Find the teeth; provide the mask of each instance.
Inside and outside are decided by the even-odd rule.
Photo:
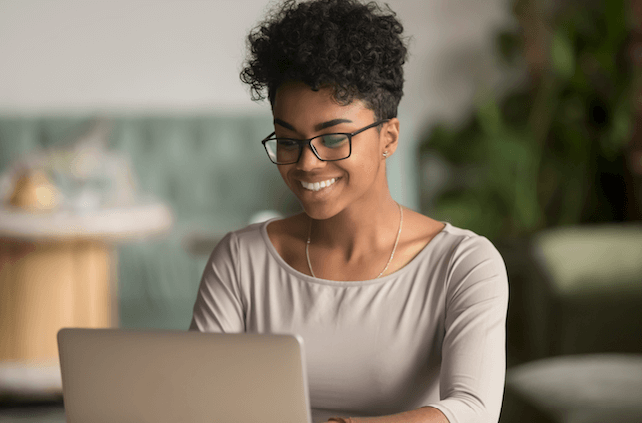
[[[328,187],[336,182],[336,178],[332,178],[332,179],[324,181],[318,182],[310,183],[303,181],[301,181],[302,186],[306,189],[314,191],[318,191],[323,188]]]

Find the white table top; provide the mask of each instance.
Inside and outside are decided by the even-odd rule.
[[[74,238],[96,238],[115,241],[136,238],[161,233],[169,230],[173,223],[173,214],[168,206],[159,202],[146,202],[124,207],[113,207],[79,212],[68,210],[32,213],[0,205],[0,237],[5,237],[32,240],[60,240]]]

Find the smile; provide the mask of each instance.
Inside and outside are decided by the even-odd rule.
[[[320,189],[328,187],[336,182],[337,180],[336,178],[332,178],[332,179],[324,181],[318,182],[309,183],[304,181],[300,181],[303,187],[304,188],[308,190],[315,191],[319,191]]]

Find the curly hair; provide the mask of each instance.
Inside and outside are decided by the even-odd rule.
[[[251,31],[247,39],[250,54],[240,75],[242,81],[250,85],[253,100],[261,100],[267,97],[272,105],[279,85],[287,81],[302,81],[315,90],[329,86],[333,91],[333,97],[340,104],[349,104],[355,99],[360,100],[375,113],[376,119],[392,118],[397,116],[397,108],[403,93],[403,66],[407,57],[406,40],[402,37],[403,27],[392,10],[387,6],[385,10],[373,2],[364,4],[356,0],[315,0],[298,3],[294,0],[286,0],[278,9],[269,14],[266,19]]]

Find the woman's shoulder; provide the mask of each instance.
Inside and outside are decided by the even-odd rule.
[[[223,248],[237,251],[244,248],[256,249],[258,247],[263,249],[266,245],[266,241],[265,236],[266,226],[271,223],[275,219],[260,222],[252,223],[244,227],[228,232],[221,238],[217,245],[218,249]]]
[[[492,242],[486,237],[471,230],[455,226],[448,223],[444,229],[444,231],[456,254],[467,254],[471,251],[477,251],[482,252],[486,255],[492,255],[501,258],[498,251]]]
[[[435,239],[437,244],[457,245],[461,243],[466,243],[478,245],[492,246],[493,245],[485,236],[478,234],[471,230],[455,226],[449,222],[436,220],[430,217],[408,209],[404,214],[404,227],[406,224],[406,215],[408,215],[408,230],[413,241],[420,244],[428,245]]]
[[[408,255],[415,255],[429,247],[431,251],[440,251],[444,254],[453,256],[453,261],[456,257],[467,256],[474,252],[474,256],[481,258],[482,256],[502,260],[493,243],[484,236],[467,229],[455,226],[450,223],[439,221],[409,209],[403,216],[408,215],[408,230],[407,241]]]
[[[444,244],[444,251],[447,257],[449,264],[449,272],[454,279],[466,280],[465,276],[474,273],[478,275],[486,275],[489,279],[493,279],[497,281],[502,285],[507,280],[505,263],[500,253],[494,245],[488,238],[473,231],[448,224],[444,228],[444,237],[441,239]]]
[[[307,217],[303,212],[286,218],[269,221],[266,227],[266,233],[269,241],[279,255],[287,262],[292,265],[300,258],[298,253],[303,248],[308,233],[309,221]]]
[[[429,243],[432,239],[444,229],[445,223],[439,221],[408,208],[404,208],[403,224],[410,238],[418,242],[424,242],[425,244]]]
[[[287,241],[289,237],[301,238],[307,235],[307,230],[309,223],[308,219],[304,213],[300,213],[281,219],[274,219],[267,222],[266,230],[269,237],[272,242],[279,241],[277,242]]]

